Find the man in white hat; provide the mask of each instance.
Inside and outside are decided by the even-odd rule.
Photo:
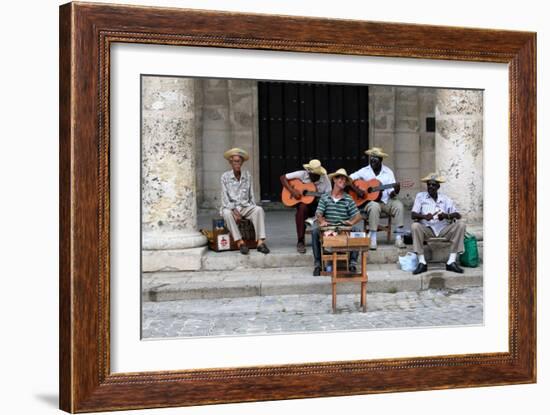
[[[364,167],[350,175],[352,181],[359,179],[367,181],[373,179],[377,179],[382,185],[386,185],[396,183],[394,187],[386,189],[381,192],[379,200],[373,201],[369,201],[365,207],[365,211],[368,216],[370,244],[370,250],[377,250],[377,232],[381,211],[393,217],[397,228],[403,228],[404,223],[403,221],[404,207],[401,201],[396,197],[400,191],[400,184],[396,182],[395,176],[393,172],[390,168],[383,164],[383,159],[389,155],[379,147],[373,147],[365,152],[369,157],[369,165]],[[396,236],[395,245],[400,248],[406,247],[399,232]],[[352,189],[357,193],[360,198],[364,197],[364,192],[352,184]]]
[[[289,183],[289,180],[298,179],[305,183],[315,183],[316,192],[323,193],[330,193],[332,189],[331,183],[326,171],[322,166],[320,161],[316,159],[312,159],[309,163],[303,164],[304,170],[299,170],[280,176],[280,180],[282,184],[292,195],[297,200],[302,199],[302,194]],[[301,202],[296,204],[296,213],[295,217],[297,237],[297,251],[300,253],[306,253],[305,240],[305,227],[306,219],[314,216],[317,209],[318,199],[315,199],[312,203],[306,204]]]
[[[345,169],[340,169],[328,176],[333,182],[333,187],[331,193],[324,194],[320,199],[316,213],[317,225],[312,228],[312,247],[314,259],[314,267],[313,276],[319,276],[321,269],[321,256],[320,233],[319,227],[334,225],[352,226],[362,220],[360,213],[351,197],[344,190],[350,183],[350,179]],[[354,251],[350,253],[350,259],[349,270],[352,272],[357,272],[357,264],[358,252]]]
[[[265,242],[265,215],[263,209],[255,204],[252,181],[252,178],[249,171],[242,171],[241,169],[244,162],[249,159],[249,155],[245,150],[238,148],[233,148],[224,152],[224,157],[228,160],[232,169],[222,174],[221,179],[221,198],[222,204],[220,212],[233,238],[239,247],[241,254],[248,254],[249,250],[243,240],[237,224],[243,218],[249,219],[252,223],[254,227],[257,241],[257,250],[265,254],[270,252]]]
[[[417,193],[411,214],[413,220],[418,221],[412,223],[411,228],[413,240],[413,248],[418,256],[419,264],[412,274],[419,274],[427,271],[428,267],[424,255],[424,239],[431,237],[442,237],[451,242],[450,253],[446,266],[446,270],[458,273],[463,273],[463,271],[456,262],[457,254],[464,251],[464,237],[466,225],[461,219],[461,215],[457,210],[452,200],[447,196],[438,192],[441,183],[445,182],[445,179],[436,173],[431,173],[420,181],[427,183],[427,192]]]

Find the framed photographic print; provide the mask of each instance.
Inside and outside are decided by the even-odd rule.
[[[69,3],[60,7],[60,407],[67,412],[85,412],[525,383],[536,381],[535,267],[536,263],[536,115],[535,33],[97,4]],[[379,181],[360,191],[360,180],[371,180],[365,171],[373,171]],[[329,245],[331,233],[343,233],[344,248]],[[297,185],[314,185],[296,197]],[[377,192],[369,202],[360,199]]]

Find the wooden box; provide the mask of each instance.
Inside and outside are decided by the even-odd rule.
[[[213,219],[213,225],[212,236],[209,240],[209,248],[217,252],[238,250],[239,249],[228,229],[224,226],[222,227],[223,220],[219,219]],[[257,242],[255,239],[255,234],[253,226],[249,220],[244,219],[240,221],[238,225],[245,244],[251,249],[255,249],[257,246]]]
[[[325,248],[329,248],[363,246],[368,246],[370,243],[370,238],[366,237],[360,237],[352,238],[345,234],[341,234],[343,235],[329,236],[323,238],[323,245]]]

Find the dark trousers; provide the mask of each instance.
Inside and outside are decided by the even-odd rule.
[[[296,213],[295,217],[297,237],[298,242],[305,242],[305,228],[306,230],[305,220],[310,217],[314,216],[317,209],[318,201],[316,200],[309,204],[299,203],[296,206]]]

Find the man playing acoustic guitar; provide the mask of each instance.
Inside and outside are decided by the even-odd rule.
[[[308,164],[303,164],[304,170],[299,170],[279,177],[283,186],[282,200],[286,206],[296,206],[296,213],[295,217],[297,238],[297,251],[300,253],[306,253],[305,242],[305,223],[306,219],[315,215],[320,195],[331,192],[332,188],[326,171],[322,166],[319,160],[313,159]]]
[[[400,191],[400,184],[396,182],[393,171],[388,167],[382,163],[384,157],[388,157],[388,154],[384,153],[382,148],[377,147],[373,147],[365,152],[369,157],[369,165],[364,167],[350,175],[351,181],[360,180],[367,181],[373,179],[377,179],[381,185],[395,184],[394,186],[383,190],[380,194],[377,200],[369,201],[364,210],[368,216],[370,244],[370,250],[377,250],[377,231],[380,218],[380,214],[382,211],[395,218],[397,228],[403,228],[403,220],[404,208],[402,202],[396,197]],[[350,187],[360,198],[364,197],[366,192],[354,184]],[[397,233],[395,244],[399,249],[405,247],[401,234]]]

